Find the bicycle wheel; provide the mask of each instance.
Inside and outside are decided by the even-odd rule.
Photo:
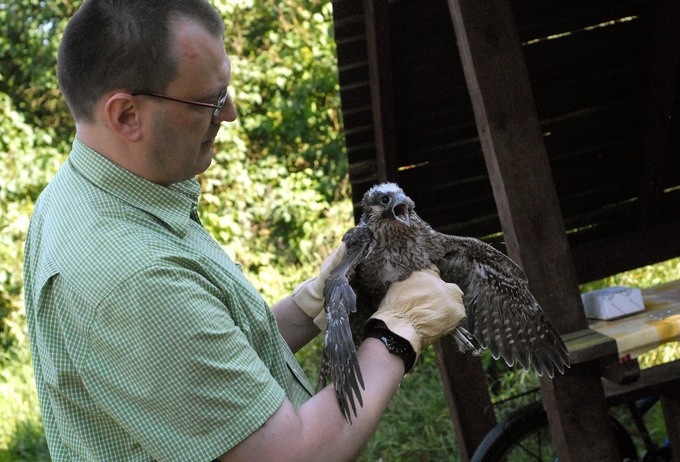
[[[521,408],[506,419],[498,424],[488,433],[472,457],[471,462],[494,462],[505,461],[509,462],[554,461],[558,460],[552,444],[547,415],[540,401]],[[610,416],[610,420],[614,430],[618,447],[623,460],[637,461],[637,452],[632,440],[626,429],[615,419]]]

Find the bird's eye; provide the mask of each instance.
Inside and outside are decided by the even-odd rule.
[[[389,196],[382,196],[380,199],[380,201],[381,203],[386,205],[389,204],[390,200]]]

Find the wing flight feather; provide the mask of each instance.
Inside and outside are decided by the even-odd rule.
[[[351,279],[357,266],[365,255],[369,236],[367,228],[358,226],[347,232],[343,239],[346,245],[346,254],[342,261],[334,268],[325,284],[324,291],[325,308],[328,323],[325,338],[322,362],[320,370],[320,383],[324,385],[329,375],[333,381],[335,392],[345,419],[351,423],[351,412],[356,418],[357,412],[356,402],[363,407],[361,392],[365,388],[359,365],[349,319],[349,315],[356,311],[357,301],[356,294],[350,284]]]
[[[550,323],[528,288],[528,281],[522,270],[509,258],[489,245],[473,238],[445,235],[441,235],[445,244],[444,258],[437,262],[443,280],[457,284],[463,289],[467,315],[467,328],[477,339],[482,347],[489,349],[495,359],[502,357],[510,367],[517,361],[525,370],[532,368],[540,375],[545,373],[552,378],[556,369],[562,373],[569,363],[567,350],[558,333]]]

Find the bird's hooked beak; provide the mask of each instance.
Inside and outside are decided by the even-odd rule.
[[[408,212],[407,197],[403,195],[399,195],[395,200],[392,209],[392,213],[395,219],[403,223],[408,226],[410,223],[410,217]]]

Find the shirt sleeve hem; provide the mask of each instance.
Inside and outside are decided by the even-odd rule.
[[[286,398],[285,391],[273,382],[268,392],[260,394],[261,398],[256,402],[252,402],[248,412],[243,414],[239,420],[245,424],[237,429],[233,428],[228,424],[211,432],[214,436],[215,445],[205,449],[207,456],[204,460],[212,460],[217,458],[230,450],[241,442],[246,439],[268,421],[281,406]]]

